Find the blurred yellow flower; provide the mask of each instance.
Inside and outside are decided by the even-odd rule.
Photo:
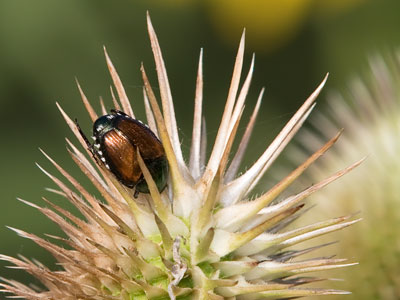
[[[278,48],[296,35],[309,14],[313,1],[311,0],[284,0],[276,1],[254,0],[245,1],[237,0],[224,0],[218,1],[208,0],[208,6],[212,21],[216,28],[227,41],[233,41],[237,40],[237,33],[241,28],[246,27],[249,45],[258,50],[272,50]]]
[[[325,0],[323,1],[315,1],[316,13],[319,14],[324,17],[325,16],[332,16],[337,14],[346,12],[366,2],[366,0]]]
[[[283,46],[295,37],[301,30],[308,20],[316,14],[320,14],[324,15],[342,13],[366,1],[364,0],[328,0],[324,1],[310,0],[250,0],[246,1],[240,0],[219,0],[221,1],[207,0],[207,6],[212,22],[217,30],[226,41],[233,44],[237,39],[237,33],[241,28],[246,27],[249,46],[258,52],[263,51],[269,52],[277,49]]]

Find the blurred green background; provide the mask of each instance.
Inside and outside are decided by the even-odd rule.
[[[81,176],[66,153],[64,136],[75,141],[55,105],[57,100],[71,117],[77,117],[86,132],[90,133],[91,125],[84,111],[75,83],[76,76],[88,96],[95,104],[101,95],[110,108],[109,86],[110,82],[101,46],[105,45],[123,81],[137,116],[145,119],[142,101],[142,89],[139,68],[143,60],[155,86],[154,66],[146,29],[145,12],[149,10],[161,45],[169,76],[184,150],[189,151],[195,82],[199,50],[204,47],[204,106],[210,142],[215,135],[226,97],[237,46],[243,27],[247,28],[245,71],[249,64],[252,53],[256,53],[255,74],[244,120],[248,118],[260,89],[266,85],[266,94],[245,165],[252,162],[321,80],[327,71],[331,73],[326,89],[339,88],[353,75],[365,68],[367,54],[400,46],[400,2],[396,0],[335,0],[326,1],[300,0],[273,1],[259,0],[203,0],[176,0],[156,1],[123,0],[115,1],[91,0],[0,0],[0,117],[2,137],[0,157],[1,168],[0,253],[11,255],[21,254],[51,264],[51,257],[30,241],[24,240],[4,226],[8,225],[38,234],[59,234],[58,229],[36,210],[16,201],[17,197],[42,205],[41,196],[59,199],[44,189],[55,185],[33,164],[37,162],[57,176],[60,176],[41,154],[38,148],[42,148],[70,172],[89,186],[89,182]],[[28,278],[21,272],[4,268],[5,263],[0,263],[0,275],[27,282]],[[323,94],[318,107],[324,106]],[[68,206],[60,200],[61,206]]]

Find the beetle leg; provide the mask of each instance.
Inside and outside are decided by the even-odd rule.
[[[133,196],[136,200],[137,199],[139,194],[139,191],[135,189]]]
[[[75,124],[80,134],[85,142],[87,146],[87,148],[91,153],[96,162],[99,163],[97,156],[95,153],[93,145],[90,142],[82,130],[79,124],[77,119],[75,119]]]
[[[122,111],[114,109],[112,109],[109,111],[113,114],[118,114],[126,116],[129,116],[127,114]]]

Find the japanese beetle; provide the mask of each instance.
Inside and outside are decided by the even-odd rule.
[[[77,126],[89,149],[97,161],[101,161],[107,169],[111,171],[121,183],[130,188],[135,188],[135,197],[140,193],[149,193],[149,189],[147,185],[137,160],[137,148],[139,148],[140,153],[156,184],[161,193],[166,186],[168,175],[168,164],[162,143],[150,129],[140,121],[134,119],[121,111],[111,110],[111,113],[100,117],[93,123],[93,133],[94,145],[90,143],[76,122]]]

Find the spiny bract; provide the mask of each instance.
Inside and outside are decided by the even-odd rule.
[[[212,151],[207,163],[205,157],[206,141],[205,124],[202,118],[202,52],[200,56],[195,97],[194,123],[189,165],[185,163],[180,146],[173,104],[165,67],[156,35],[148,16],[148,28],[156,65],[163,112],[159,107],[143,66],[141,70],[144,82],[144,99],[148,125],[161,139],[169,163],[170,177],[168,188],[160,194],[138,152],[140,165],[151,194],[140,194],[137,200],[104,166],[95,163],[88,151],[86,156],[68,141],[69,151],[74,161],[92,182],[104,198],[104,202],[95,198],[50,157],[45,155],[74,188],[75,192],[53,175],[43,170],[59,188],[57,192],[73,203],[85,217],[85,222],[50,201],[45,200],[52,209],[25,202],[39,210],[61,227],[68,238],[55,238],[64,241],[68,248],[58,246],[35,235],[14,229],[20,235],[32,240],[50,252],[63,269],[59,271],[52,271],[36,261],[1,255],[1,259],[8,261],[38,278],[46,288],[42,290],[3,278],[2,291],[27,299],[272,299],[292,298],[311,295],[344,294],[348,292],[328,289],[305,288],[300,286],[321,280],[317,277],[304,277],[306,273],[352,265],[343,259],[319,257],[311,259],[301,257],[324,245],[301,250],[289,250],[289,247],[318,236],[349,226],[359,220],[350,220],[350,215],[289,230],[285,227],[301,215],[305,198],[357,166],[359,162],[292,196],[276,201],[277,197],[310,165],[330,148],[339,137],[339,133],[276,185],[257,198],[250,200],[251,191],[301,126],[315,105],[315,101],[326,80],[321,83],[257,160],[244,174],[238,176],[237,171],[248,143],[261,102],[262,91],[235,155],[230,163],[228,159],[243,110],[253,71],[254,55],[247,77],[239,90],[239,85],[244,53],[244,34],[241,39],[225,108]],[[112,97],[115,108],[135,117],[117,72],[106,53],[106,59],[119,99]],[[63,116],[82,146],[87,150],[75,124],[58,105]],[[92,120],[96,120],[98,116],[78,85],[84,103]],[[107,113],[102,103],[102,114]]]

